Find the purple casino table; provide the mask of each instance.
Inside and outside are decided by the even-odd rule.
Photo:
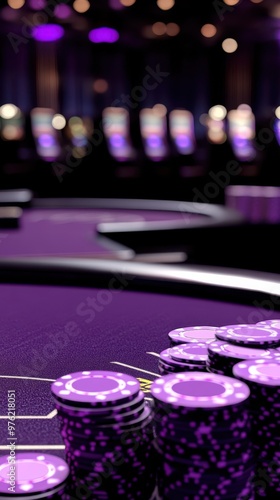
[[[117,259],[126,260],[145,258],[152,261],[186,261],[186,232],[225,226],[239,225],[242,219],[236,212],[221,206],[174,201],[93,199],[36,199],[30,193],[26,198],[29,203],[22,201],[23,196],[0,192],[0,239],[0,257],[61,257]],[[9,219],[9,212],[18,210],[17,217],[12,214]],[[7,227],[7,222],[12,222],[14,227]],[[1,209],[3,214],[1,230]]]
[[[65,454],[65,444],[61,436],[59,423],[50,384],[63,375],[79,371],[106,370],[128,374],[138,379],[147,401],[151,401],[150,384],[159,377],[158,362],[159,353],[169,347],[168,332],[177,328],[198,325],[220,326],[241,323],[254,323],[264,320],[280,318],[279,304],[280,290],[278,276],[265,273],[239,273],[233,270],[198,267],[185,267],[102,260],[68,259],[23,259],[16,261],[3,259],[0,263],[0,297],[1,311],[0,334],[1,365],[0,376],[0,455],[7,452],[7,394],[12,390],[15,395],[16,421],[15,428],[16,448],[18,452],[33,451],[52,454],[63,458]]]

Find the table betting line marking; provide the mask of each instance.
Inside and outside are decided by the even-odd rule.
[[[56,409],[52,411],[52,412],[45,416],[16,416],[13,418],[18,419],[50,419],[54,418],[57,414],[57,410]],[[6,419],[10,418],[8,416],[4,416],[0,415],[0,419]]]
[[[14,379],[29,380],[42,381],[51,382],[55,382],[55,379],[38,378],[34,377],[18,376],[10,376],[0,375],[0,378],[9,379]]]
[[[63,445],[17,445],[15,446],[16,450],[44,450],[65,450],[65,446]],[[0,451],[7,451],[9,445],[0,445]]]
[[[160,354],[153,352],[146,352],[146,354],[150,354],[151,355],[159,358],[160,356]]]
[[[160,377],[160,375],[143,369],[126,364],[119,362],[113,361],[112,364],[115,364],[138,371],[155,376],[156,377]]]

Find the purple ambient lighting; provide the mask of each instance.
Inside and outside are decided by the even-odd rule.
[[[162,144],[162,139],[155,135],[150,135],[147,139],[147,143],[149,148],[155,149],[160,148]]]
[[[88,36],[90,41],[94,43],[112,43],[116,42],[119,38],[119,34],[115,29],[106,27],[99,27],[101,28],[97,28],[90,31]]]
[[[49,148],[53,146],[55,143],[54,137],[49,134],[42,134],[38,139],[38,143],[39,143],[41,147],[45,148]]]
[[[46,0],[29,0],[29,7],[35,10],[40,10],[45,8],[47,3]]]
[[[72,13],[72,8],[65,4],[60,4],[55,7],[54,12],[55,16],[60,19],[66,19],[70,17]]]
[[[110,142],[113,148],[120,148],[124,147],[126,143],[123,137],[122,136],[118,134],[111,135]]]
[[[55,41],[63,37],[64,33],[64,29],[60,26],[55,24],[47,24],[45,25],[39,25],[35,27],[34,28],[32,34],[34,39],[38,41],[45,42],[50,42]]]
[[[178,137],[176,139],[176,144],[177,144],[179,148],[189,148],[191,145],[191,141],[189,137],[184,135],[178,135]]]

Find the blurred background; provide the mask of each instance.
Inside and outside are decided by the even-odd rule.
[[[0,89],[1,142],[0,189],[30,188],[39,196],[72,196],[174,199],[236,205],[238,201],[243,210],[248,200],[263,197],[279,204],[280,168],[280,2],[276,0],[198,0],[190,2],[177,0],[2,0],[0,11],[1,48],[0,53],[1,82]]]

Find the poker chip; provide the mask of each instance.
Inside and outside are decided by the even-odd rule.
[[[280,330],[272,329],[270,325],[244,324],[237,325],[229,325],[218,328],[215,333],[217,339],[238,345],[246,347],[253,347],[260,348],[275,347],[280,346]]]
[[[258,326],[266,326],[271,327],[271,328],[276,330],[280,330],[280,319],[273,319],[271,320],[264,320],[257,323],[255,324]]]
[[[189,371],[207,371],[206,369],[206,365],[198,365],[191,363],[179,363],[173,362],[173,364],[172,365],[164,363],[162,360],[159,360],[158,365],[158,370],[160,375],[166,375],[170,373],[175,373]]]
[[[266,359],[273,358],[278,355],[280,360],[280,351],[278,354],[276,349],[266,349],[246,347],[217,340],[208,345],[208,352],[207,367],[210,372],[232,376],[232,367],[241,360],[262,358]]]
[[[248,384],[251,393],[250,402],[250,413],[252,433],[252,440],[255,452],[256,466],[256,471],[254,479],[254,483],[260,487],[263,482],[260,477],[269,477],[269,498],[276,498],[280,494],[279,479],[280,460],[279,443],[280,405],[280,363],[279,356],[275,356],[269,359],[265,358],[261,359],[241,361],[233,366],[233,374],[238,380],[243,381]],[[264,487],[264,491],[259,492],[260,496],[266,496],[268,493]]]
[[[151,392],[156,401],[161,401],[176,406],[192,408],[216,408],[240,403],[248,399],[250,391],[247,385],[239,382],[233,378],[214,375],[206,373],[199,373],[189,374],[186,372],[162,377],[154,381],[151,388]]]
[[[256,384],[260,384],[265,386],[280,387],[280,360],[278,355],[274,358],[274,360],[272,356],[269,360],[263,359],[252,360],[244,362],[240,362],[235,365],[233,369],[234,376],[238,378],[246,380],[246,382],[250,382]]]
[[[168,349],[163,350],[160,354],[158,365],[159,369],[159,372],[161,375],[170,373],[186,371],[192,371],[196,370],[201,371],[206,371],[206,363],[208,356],[207,343],[196,343],[190,344],[180,344]]]
[[[75,488],[80,484],[88,489],[88,498],[101,499],[120,498],[130,500],[142,498],[144,488],[147,493],[148,500],[154,490],[156,482],[156,469],[155,450],[152,443],[154,438],[153,427],[153,408],[145,399],[138,380],[131,376],[117,372],[96,370],[72,373],[62,376],[52,383],[51,390],[57,411],[61,434],[65,447],[66,458],[69,465],[73,487],[73,497]]]
[[[12,460],[10,455],[0,456],[0,494],[1,498],[12,497],[16,499],[21,499],[21,498],[33,500],[46,498],[47,499],[62,498],[63,494],[69,474],[69,465],[61,458],[50,454],[30,452],[26,453],[17,452]]]
[[[191,343],[202,342],[206,343],[215,340],[215,332],[218,327],[210,326],[192,326],[190,327],[178,328],[173,330],[168,333],[168,335],[170,342],[170,346],[172,347],[179,344],[184,344]]]
[[[171,358],[178,362],[182,362],[186,361],[190,363],[205,364],[207,359],[208,355],[207,345],[202,343],[196,343],[198,344],[183,345],[174,347],[170,349]]]
[[[131,401],[135,396],[139,394],[140,384],[138,380],[126,374],[100,370],[95,371],[86,371],[73,373],[62,376],[53,383],[51,389],[54,395],[57,400],[65,403],[69,402],[73,405],[82,405],[91,407],[93,406],[98,407],[114,405],[116,402],[123,403]]]
[[[180,498],[201,499],[254,499],[252,481],[254,469],[254,455],[251,440],[251,422],[248,407],[250,389],[246,383],[233,377],[204,372],[194,372],[168,373],[152,382],[151,391],[155,404],[154,426],[155,430],[155,445],[158,455],[158,485],[160,498],[173,499]]]

